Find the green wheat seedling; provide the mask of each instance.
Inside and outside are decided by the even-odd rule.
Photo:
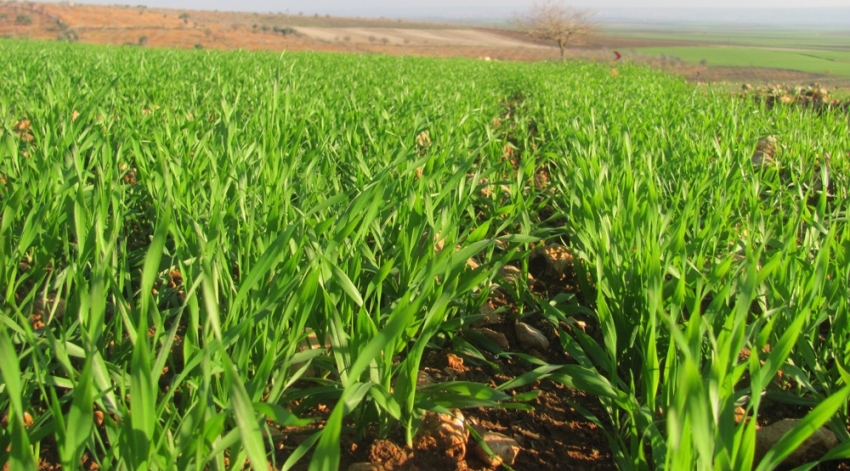
[[[577,275],[585,295],[596,294],[588,304],[603,329],[599,342],[579,332],[562,336],[563,345],[598,382],[609,382],[615,394],[601,397],[613,426],[608,435],[620,469],[749,469],[754,466],[755,419],[735,420],[735,408],[745,408],[745,417],[756,417],[763,398],[817,407],[763,459],[757,469],[772,469],[817,428],[827,423],[845,441],[848,386],[845,372],[847,339],[846,192],[838,181],[846,181],[846,157],[822,165],[825,154],[845,156],[846,132],[830,134],[835,128],[846,130],[846,117],[837,114],[817,118],[798,111],[783,111],[764,117],[765,110],[714,95],[680,93],[677,100],[669,97],[679,84],[668,83],[664,91],[645,81],[586,97],[583,106],[568,113],[551,108],[548,121],[563,138],[549,140],[549,151],[561,155],[558,178],[563,197],[555,200],[569,216],[567,231],[578,259]],[[772,168],[754,166],[749,156],[767,128],[784,144],[775,157],[783,161]],[[618,116],[611,116],[618,99],[632,104]],[[809,139],[812,126],[823,131],[817,143]],[[824,459],[847,456],[845,446]]]
[[[847,427],[850,254],[847,115],[764,108],[637,67],[623,67],[617,76],[595,64],[521,64],[368,56],[144,50],[6,41],[0,71],[0,277],[4,308],[0,317],[0,409],[8,425],[0,431],[0,461],[28,470],[53,446],[63,467],[73,470],[85,459],[104,469],[289,469],[307,458],[313,471],[338,469],[342,434],[387,436],[400,429],[410,444],[423,411],[481,407],[530,408],[536,393],[510,391],[548,378],[600,398],[604,418],[574,406],[606,431],[617,466],[623,469],[773,469],[816,428],[827,424],[843,444],[822,459],[850,457]],[[516,317],[544,316],[569,360],[553,365],[520,351],[507,352],[467,329],[497,287],[516,308]],[[427,349],[453,349],[492,367],[490,353],[522,360],[530,371],[496,387],[459,381],[421,387],[416,381]],[[542,241],[570,245],[577,293],[542,296],[528,284],[530,254]],[[799,426],[755,465],[755,424],[765,401],[791,402],[811,409]],[[758,141],[770,134],[778,144],[772,163],[758,166],[750,161]],[[278,438],[293,428],[310,433],[297,447],[278,454]],[[578,316],[594,324],[596,335],[579,330]],[[509,265],[522,274],[509,280],[501,270]]]

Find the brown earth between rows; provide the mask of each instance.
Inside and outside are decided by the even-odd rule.
[[[607,471],[616,469],[604,431],[585,418],[568,403],[574,403],[590,411],[604,422],[605,414],[598,399],[548,380],[543,380],[515,390],[516,394],[536,390],[541,394],[529,404],[535,407],[533,411],[502,409],[463,409],[466,421],[513,438],[520,444],[521,450],[513,467],[518,470],[582,470]],[[371,430],[365,439],[357,441],[353,435],[345,435],[342,440],[343,453],[340,469],[344,470],[354,463],[369,462],[380,464],[387,470],[485,470],[493,468],[469,451],[463,459],[452,458],[438,449],[421,447],[407,448],[400,428],[385,439],[378,439],[375,430]],[[447,350],[428,350],[423,358],[420,370],[437,381],[472,381],[495,387],[532,370],[536,367],[517,359],[500,359],[480,348],[486,359],[499,367],[500,372],[461,353]],[[507,295],[501,294],[491,299],[492,308],[504,310],[497,323],[486,326],[507,338],[511,350],[531,354],[551,364],[573,363],[562,350],[557,336],[541,317],[522,320],[548,334],[550,348],[546,351],[524,351],[517,338],[513,322],[520,310]],[[558,279],[546,275],[541,266],[539,271],[534,271],[533,291],[536,295],[549,297],[562,292],[575,292],[577,283],[571,274]],[[284,437],[278,450],[278,463],[284,462],[292,451],[316,429],[312,427]],[[308,456],[294,470],[307,470],[309,462]],[[324,407],[319,415],[326,416],[329,411]],[[592,334],[595,328],[588,325],[588,332]]]

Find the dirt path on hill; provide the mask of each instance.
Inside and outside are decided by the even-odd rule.
[[[421,29],[399,28],[337,28],[295,27],[297,31],[309,38],[329,42],[371,43],[378,42],[384,44],[416,46],[430,45],[435,46],[512,47],[546,48],[550,47],[477,29]]]

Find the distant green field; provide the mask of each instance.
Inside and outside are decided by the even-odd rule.
[[[758,29],[720,28],[713,26],[695,26],[690,28],[670,27],[635,28],[610,27],[605,30],[606,35],[614,37],[654,40],[677,41],[688,44],[699,45],[727,45],[802,48],[825,50],[850,51],[850,37],[846,32],[831,30],[791,29],[776,30]]]
[[[636,51],[643,54],[657,56],[665,55],[677,57],[685,61],[697,63],[705,60],[711,66],[756,67],[783,69],[822,74],[850,77],[850,52],[806,50],[782,50],[755,48],[716,46],[706,46],[704,47],[679,47],[641,48]]]
[[[800,54],[807,56],[815,57],[830,61],[848,63],[850,63],[850,53],[829,51],[799,51]]]

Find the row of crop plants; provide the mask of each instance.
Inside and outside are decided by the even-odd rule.
[[[238,469],[246,462],[289,469],[312,450],[311,469],[337,469],[342,429],[361,432],[377,424],[380,437],[401,426],[410,442],[423,412],[469,407],[527,407],[534,394],[510,395],[510,390],[547,378],[598,396],[608,416],[587,416],[605,429],[617,464],[622,469],[750,469],[756,453],[756,423],[763,403],[796,403],[813,411],[759,462],[769,470],[824,423],[841,443],[832,456],[848,458],[847,408],[850,329],[847,322],[848,280],[847,179],[848,123],[845,115],[762,108],[718,93],[695,91],[680,81],[640,68],[622,67],[616,75],[594,64],[519,64],[370,56],[187,52],[5,42],[0,70],[0,161],[2,326],[0,330],[0,409],[7,419],[0,436],[0,461],[30,468],[49,442],[63,467],[75,468],[84,455],[106,469]],[[425,349],[456,347],[465,331],[500,284],[520,313],[546,317],[569,362],[539,366],[526,376],[494,388],[460,381],[417,387]],[[523,285],[534,247],[568,240],[581,295],[542,299]],[[319,404],[332,404],[324,424],[283,459],[273,453],[272,428],[310,426],[306,414]],[[565,328],[580,315],[598,326],[599,336]],[[753,164],[756,142],[771,135],[770,156]],[[321,349],[299,348],[311,334],[326,340]],[[524,275],[506,279],[505,266],[517,267]]]

